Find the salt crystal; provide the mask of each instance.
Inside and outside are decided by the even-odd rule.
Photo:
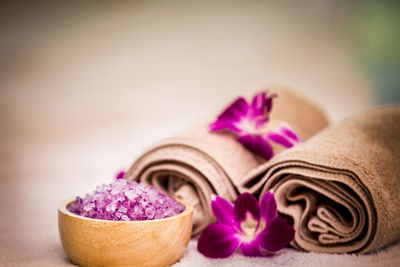
[[[114,181],[110,184],[97,186],[95,191],[91,194],[87,194],[84,198],[77,197],[75,202],[72,203],[67,207],[69,211],[82,216],[99,219],[110,220],[121,220],[125,221],[132,220],[148,220],[166,218],[180,213],[185,209],[183,205],[167,195],[164,191],[133,181],[128,181],[124,179],[119,179]]]
[[[129,190],[125,192],[126,197],[130,200],[134,200],[138,195],[132,190]]]
[[[91,210],[94,206],[95,208],[95,204],[93,203],[89,203],[87,204],[82,208],[86,211],[87,211]]]
[[[141,195],[143,193],[144,189],[142,185],[141,184],[137,184],[139,185],[135,188],[136,194]]]
[[[155,214],[155,210],[154,207],[150,206],[145,209],[145,214],[146,214],[148,218],[153,219]]]
[[[142,213],[143,208],[139,205],[135,205],[134,208],[134,210],[133,215],[136,216],[140,216]]]
[[[111,202],[110,204],[106,206],[106,210],[109,211],[114,212],[116,209],[116,202]]]
[[[122,213],[126,213],[127,211],[127,209],[123,206],[121,206],[118,210],[118,212]]]
[[[113,195],[117,195],[120,191],[119,188],[114,188],[114,190],[113,188],[111,192],[109,192]]]

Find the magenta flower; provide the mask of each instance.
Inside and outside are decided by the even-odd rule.
[[[125,171],[120,171],[120,173],[119,171],[115,177],[115,179],[123,179],[124,175],[125,175]]]
[[[248,193],[244,193],[238,196],[234,206],[226,200],[218,196],[214,197],[211,204],[212,210],[218,222],[211,224],[205,228],[198,240],[198,249],[203,255],[213,258],[225,258],[230,256],[239,248],[242,254],[246,256],[268,256],[288,245],[293,240],[295,232],[294,228],[285,222],[281,217],[277,216],[277,205],[273,194],[270,190],[262,198],[260,204],[252,194]]]
[[[300,142],[298,137],[288,124],[282,121],[270,120],[270,114],[272,107],[273,98],[277,97],[276,93],[268,96],[266,92],[260,92],[254,96],[251,103],[247,103],[243,97],[239,98],[226,108],[218,117],[216,121],[209,125],[210,132],[221,130],[229,130],[235,132],[238,136],[238,141],[242,143],[249,150],[267,160],[269,160],[274,154],[270,141],[289,148]]]

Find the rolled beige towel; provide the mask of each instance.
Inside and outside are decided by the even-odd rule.
[[[293,221],[296,233],[292,246],[308,251],[334,253],[357,252],[368,252],[376,250],[400,239],[400,107],[388,107],[378,109],[349,118],[337,125],[329,127],[302,144],[281,153],[265,164],[250,172],[243,181],[240,190],[263,194],[268,190],[273,190],[278,203],[278,211]]]
[[[185,131],[155,144],[137,158],[125,175],[125,179],[138,180],[166,190],[171,194],[191,202],[194,207],[193,236],[198,235],[214,219],[210,206],[211,194],[217,194],[231,201],[235,200],[238,194],[237,187],[248,172],[264,162],[242,146],[232,134],[227,132],[209,133],[208,126],[215,118],[210,118],[197,124]],[[274,101],[274,107],[270,118],[280,119],[290,124],[303,142],[328,124],[326,117],[320,109],[308,100],[289,91],[277,90],[278,96]],[[280,151],[278,146],[275,151]]]

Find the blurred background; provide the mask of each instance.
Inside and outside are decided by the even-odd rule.
[[[57,237],[56,207],[61,200],[92,190],[99,183],[107,182],[120,169],[127,168],[144,147],[207,114],[215,114],[239,94],[250,97],[257,91],[276,85],[288,86],[309,97],[320,105],[334,122],[375,105],[398,103],[400,99],[400,5],[398,1],[345,1],[323,0],[297,1],[174,1],[95,1],[91,2],[51,1],[1,2],[0,8],[0,211],[9,213],[0,221],[0,262],[19,263],[29,262],[62,264],[65,260]],[[21,257],[15,250],[32,251]]]

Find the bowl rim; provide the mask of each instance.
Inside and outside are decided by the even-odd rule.
[[[115,224],[122,224],[120,223],[129,224],[133,224],[155,222],[162,222],[175,219],[189,215],[193,213],[193,206],[188,202],[184,201],[184,200],[179,198],[175,198],[176,200],[185,206],[185,210],[178,214],[170,217],[160,219],[146,220],[142,220],[118,221],[99,219],[90,218],[75,214],[75,213],[70,212],[67,208],[68,205],[77,200],[75,199],[77,198],[70,198],[61,202],[61,203],[58,207],[58,211],[63,214],[72,217],[83,220],[106,223]]]

